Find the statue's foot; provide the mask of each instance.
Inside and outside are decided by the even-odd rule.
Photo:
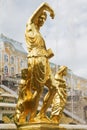
[[[51,121],[46,115],[42,114],[43,115],[39,114],[38,114],[35,119],[37,121],[35,122],[42,123],[51,123]]]
[[[57,115],[55,115],[51,117],[51,122],[54,123],[59,124],[59,120]]]
[[[26,124],[26,121],[24,120],[19,120],[21,119],[17,120],[14,120],[14,122],[17,126],[21,125]]]
[[[29,119],[29,123],[36,123],[36,121],[33,117],[33,119]]]

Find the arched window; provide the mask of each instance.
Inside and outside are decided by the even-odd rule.
[[[8,73],[8,66],[4,66],[4,74],[7,75]]]
[[[24,67],[24,63],[23,60],[21,60],[20,65],[21,69],[22,68]]]
[[[8,55],[6,54],[4,54],[4,62],[8,62]]]
[[[11,56],[10,61],[11,64],[14,64],[14,58],[15,57]]]
[[[85,106],[84,109],[84,117],[87,124],[87,106]]]
[[[0,54],[0,61],[1,59],[1,52]]]
[[[11,75],[14,75],[14,67],[11,67]]]

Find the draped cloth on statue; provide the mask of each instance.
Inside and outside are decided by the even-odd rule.
[[[45,57],[36,57],[38,58],[32,57],[32,59],[30,58],[28,58],[28,67],[29,65],[28,69],[29,73],[30,84],[31,88],[36,89],[40,89],[36,87],[43,86],[49,78],[50,74],[50,69],[48,59]]]

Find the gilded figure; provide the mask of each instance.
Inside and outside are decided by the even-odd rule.
[[[38,122],[43,121],[48,122],[50,121],[46,115],[47,108],[49,107],[56,92],[56,87],[55,80],[52,74],[49,62],[49,59],[54,55],[51,49],[47,49],[46,46],[45,42],[40,32],[40,29],[43,25],[46,20],[47,16],[47,11],[49,12],[52,19],[54,18],[54,12],[52,8],[46,3],[43,3],[33,14],[29,19],[26,25],[26,29],[25,34],[26,43],[28,50],[28,78],[30,89],[31,87],[33,91],[35,91],[34,95],[33,96],[35,100],[36,103],[35,108],[37,109],[34,109],[33,114],[31,121],[32,122]],[[45,97],[44,96],[44,101],[41,109],[38,115],[36,117],[36,114],[40,98],[44,86],[47,86],[49,90]]]
[[[67,75],[67,67],[65,66],[61,66],[58,71],[56,75],[55,74],[55,79],[57,83],[57,91],[53,99],[52,107],[51,118],[52,122],[59,124],[60,118],[61,120],[62,113],[66,104],[67,96],[67,85],[65,80],[64,77],[65,76]]]
[[[30,109],[30,108],[26,106],[26,101],[27,103],[28,104],[32,98],[32,91],[31,91],[29,86],[28,85],[28,69],[26,68],[22,70],[21,71],[21,78],[18,89],[19,90],[18,93],[18,97],[19,95],[17,104],[16,109],[16,110],[14,118],[14,120],[16,124],[19,123],[24,123],[26,121],[26,117]]]

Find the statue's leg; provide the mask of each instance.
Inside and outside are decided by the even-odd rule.
[[[49,89],[45,97],[44,98],[43,106],[42,107],[37,117],[38,118],[42,121],[46,122],[50,122],[50,120],[45,114],[52,101],[54,96],[56,93],[56,89],[55,85],[56,87],[55,82],[53,82],[51,81],[50,83],[50,79],[46,84],[46,85]]]
[[[23,100],[18,98],[18,103],[17,101],[16,109],[14,117],[14,121],[17,125],[19,123],[19,119],[22,112],[23,112],[23,108],[22,103]]]
[[[51,119],[53,123],[59,123],[62,116],[62,112],[63,112],[66,102],[67,98],[66,98],[67,94],[66,94],[66,89],[63,88],[59,88],[59,90],[55,96],[53,100],[53,107],[52,106]],[[59,94],[59,91],[60,91],[60,94]],[[61,95],[60,95],[61,94]]]
[[[44,98],[43,106],[42,107],[39,114],[43,117],[44,116],[46,111],[50,105],[52,101],[54,96],[56,93],[56,88],[55,87],[51,87],[48,92]]]
[[[37,111],[37,110],[39,103],[40,98],[43,88],[44,87],[39,87],[39,89],[34,92],[32,99],[33,99],[32,102],[32,109],[31,110],[29,122],[38,122],[33,118],[35,118]]]
[[[26,110],[21,114],[19,119],[19,123],[25,123],[26,122],[26,118],[29,112],[28,108],[27,110]]]

